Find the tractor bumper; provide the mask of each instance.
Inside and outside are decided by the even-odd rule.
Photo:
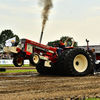
[[[3,50],[3,52],[12,53],[17,53],[19,52],[15,49],[18,47],[4,47]]]

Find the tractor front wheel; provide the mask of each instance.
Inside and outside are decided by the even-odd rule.
[[[35,66],[39,64],[40,60],[40,58],[38,54],[31,54],[29,58],[30,63]]]

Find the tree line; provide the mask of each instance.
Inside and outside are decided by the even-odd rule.
[[[46,44],[49,46],[55,46],[53,45],[55,42],[55,45],[58,45],[60,40],[62,40],[64,42],[69,38],[71,38],[67,36],[63,36],[58,40],[51,41]],[[69,39],[67,42],[67,46],[71,46],[72,42],[73,42],[72,39]],[[74,45],[74,47],[77,47],[78,44],[75,40]]]
[[[15,34],[14,34],[12,30],[3,30],[0,34],[0,50],[2,50],[5,45],[5,41],[14,37],[16,37],[16,41],[19,42],[20,40],[19,36]],[[57,45],[59,44],[59,40],[62,39],[63,41],[63,42],[68,38],[70,37],[66,36],[63,36],[58,40],[50,41],[46,44],[49,46],[55,46],[52,44],[56,43],[54,44]],[[71,46],[72,42],[71,38],[67,43],[68,46]],[[74,47],[77,47],[77,42],[75,42],[74,45]]]
[[[13,31],[9,30],[3,30],[0,34],[0,50],[2,50],[5,45],[5,41],[14,37],[16,37],[16,41],[19,41],[19,39],[18,35],[14,34]]]

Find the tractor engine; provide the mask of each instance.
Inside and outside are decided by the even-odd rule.
[[[21,50],[26,53],[26,56],[29,57],[30,63],[34,65],[36,65],[41,62],[44,61],[47,63],[47,62],[51,63],[49,62],[56,63],[57,55],[56,54],[57,48],[55,48],[45,45],[32,41],[28,39],[21,39]]]

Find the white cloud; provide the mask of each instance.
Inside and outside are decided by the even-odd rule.
[[[15,7],[11,7],[11,6],[6,4],[0,3],[0,9],[7,10],[11,10]]]
[[[80,12],[68,14],[67,9],[69,9],[72,7],[75,8],[75,11],[79,10],[79,8],[76,7],[77,5],[74,6],[74,4],[70,6],[64,6],[64,7],[59,4],[62,4],[63,6],[63,3],[69,3],[73,1],[74,0],[53,0],[53,1],[55,4],[53,9],[52,9],[49,17],[49,21],[47,21],[46,26],[44,32],[43,39],[42,43],[46,44],[48,41],[52,41],[58,39],[60,39],[61,36],[68,36],[72,37],[77,41],[79,45],[84,45],[86,44],[85,40],[86,38],[90,40],[90,43],[88,44],[99,44],[100,42],[100,38],[99,40],[100,34],[100,17],[98,12],[100,9],[100,7],[95,5],[94,7],[92,6],[88,6],[92,8],[90,9],[87,7],[80,6],[80,9],[88,9],[88,13],[86,12],[82,15],[81,16]],[[0,3],[0,11],[4,13],[1,13],[0,16],[0,30],[5,29],[10,29],[21,38],[25,38],[24,37],[35,41],[39,41],[41,29],[42,20],[41,17],[41,7],[39,7],[37,0],[17,0],[12,3],[10,0],[10,3]],[[57,12],[57,11],[61,8],[65,10],[66,13],[62,13],[61,15],[62,9],[60,13]],[[52,17],[51,15],[52,13],[53,15]],[[78,17],[75,15],[79,15]],[[84,0],[86,1],[85,3],[88,1]],[[56,12],[57,13],[57,17],[56,14]],[[83,5],[85,5],[84,3]],[[65,7],[66,9],[64,9]],[[76,16],[76,18],[74,17]],[[21,2],[18,2],[19,1]]]
[[[95,11],[100,10],[100,7],[94,7],[93,10],[97,10]]]
[[[24,6],[18,6],[20,7],[13,6],[6,4],[0,3],[0,9],[5,10],[7,11],[15,14],[16,12],[16,14],[19,13],[19,14],[22,13],[40,13],[40,10],[38,6],[31,6],[31,5],[26,7]]]
[[[39,13],[40,9],[36,6],[28,6],[30,7],[25,7],[13,8],[15,9],[11,11],[14,13],[16,13],[15,11],[17,11],[17,13],[34,13]]]
[[[21,2],[26,2],[29,1],[27,2],[32,1],[34,0],[18,0]]]
[[[91,8],[87,8],[89,9],[87,10],[91,12],[100,11],[100,7],[96,6],[95,6]]]
[[[86,45],[86,43],[85,39],[89,39],[90,41],[90,43],[88,44],[94,45],[92,44],[98,45],[100,42],[100,26],[99,28],[100,24],[100,17],[94,17],[92,18],[88,18],[82,21],[78,22],[79,21],[64,20],[53,22],[48,22],[45,28],[43,42],[46,43],[49,41],[54,41],[52,40],[60,39],[61,36],[66,36],[73,37],[75,41],[79,42],[78,43],[78,45]]]
[[[59,2],[66,1],[71,1],[69,0],[52,0],[55,2]]]

